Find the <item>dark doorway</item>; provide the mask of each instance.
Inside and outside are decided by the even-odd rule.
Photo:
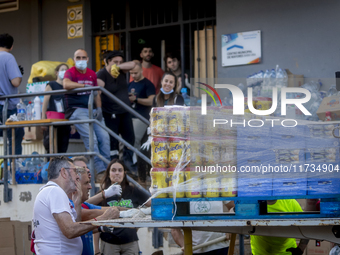
[[[154,57],[152,60],[153,64],[161,67],[163,59],[161,58],[162,54],[162,41],[165,40],[165,53],[169,52],[173,52],[175,51],[180,52],[180,26],[170,26],[158,28],[148,29],[136,31],[131,32],[131,59],[136,59],[140,60],[140,53],[142,48],[144,44],[151,45],[154,53]]]

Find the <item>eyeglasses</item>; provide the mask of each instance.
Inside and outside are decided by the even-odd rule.
[[[77,167],[68,167],[64,169],[71,169],[77,174],[80,172],[82,172],[86,170],[84,167],[80,167],[76,166]]]

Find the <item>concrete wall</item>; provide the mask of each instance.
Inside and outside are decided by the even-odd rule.
[[[257,71],[274,68],[277,63],[282,67],[290,69],[294,74],[302,74],[309,78],[335,78],[334,72],[340,70],[339,62],[340,56],[339,45],[340,37],[338,21],[338,13],[340,9],[340,2],[331,0],[321,1],[316,0],[282,1],[277,1],[259,0],[255,1],[247,0],[217,0],[217,33],[218,65],[218,78],[231,77],[245,77]],[[230,67],[222,67],[221,62],[221,35],[225,34],[249,31],[254,30],[261,30],[262,34],[262,60],[260,64]]]
[[[71,3],[66,0],[21,0],[18,11],[4,13],[0,13],[0,33],[9,33],[14,37],[15,43],[12,53],[16,58],[17,62],[24,67],[25,71],[22,83],[19,88],[21,92],[25,91],[27,81],[30,74],[31,65],[41,60],[64,61],[73,56],[74,51],[79,48],[84,48],[88,51],[90,58],[92,54],[91,23],[90,6],[90,0],[82,0],[76,3]],[[84,18],[84,34],[83,38],[71,39],[67,39],[67,7],[72,5],[83,4]],[[91,68],[91,59],[88,66]]]

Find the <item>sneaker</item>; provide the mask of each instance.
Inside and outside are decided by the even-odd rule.
[[[95,182],[97,183],[101,183],[104,176],[104,172],[105,171],[101,172],[96,175]]]

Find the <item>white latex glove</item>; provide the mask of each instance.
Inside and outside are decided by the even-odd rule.
[[[139,210],[135,208],[125,211],[120,211],[120,217],[123,218],[132,218],[135,214],[139,213]]]
[[[141,208],[140,210],[146,215],[151,215],[151,207],[146,207],[148,208]]]
[[[110,187],[104,190],[105,196],[105,198],[111,197],[116,195],[120,196],[122,192],[122,189],[120,185],[116,184],[112,184]]]

